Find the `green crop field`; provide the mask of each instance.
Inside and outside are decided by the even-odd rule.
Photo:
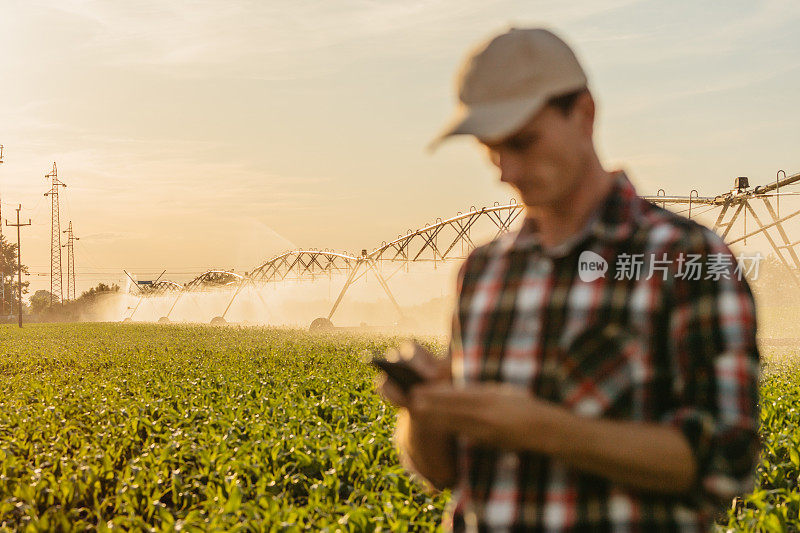
[[[299,528],[361,530],[382,526],[386,530],[432,528],[439,521],[446,496],[431,496],[405,474],[390,441],[395,415],[374,392],[374,372],[359,359],[363,350],[384,349],[390,339],[349,336],[324,337],[299,331],[148,325],[28,326],[21,332],[9,326],[2,329],[0,398],[0,523],[11,529],[45,530],[116,526],[128,529],[153,527],[157,530],[295,530]]]
[[[0,330],[0,530],[103,530],[107,529],[289,531],[308,528],[335,531],[434,529],[439,522],[449,494],[432,495],[404,472],[391,442],[395,412],[381,401],[373,388],[374,371],[361,361],[365,351],[382,350],[399,339],[349,334],[320,335],[294,330],[230,327],[84,324],[80,325],[33,325],[21,330],[7,325]],[[800,416],[796,403],[800,395],[800,378],[793,357],[782,358],[770,356],[763,383],[763,452],[755,490],[733,506],[721,529],[748,530],[777,530],[799,524]],[[431,341],[433,348],[442,350],[442,344]]]

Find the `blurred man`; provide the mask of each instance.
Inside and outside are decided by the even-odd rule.
[[[443,365],[418,346],[404,346],[402,355],[428,380],[405,393],[388,379],[380,385],[384,396],[400,407],[397,442],[408,465],[435,485],[454,489],[447,526],[458,531],[700,531],[708,528],[718,511],[751,486],[758,445],[757,371],[758,367],[753,299],[737,262],[721,239],[708,229],[640,199],[624,172],[604,170],[594,149],[595,104],[583,70],[568,45],[544,29],[512,29],[473,49],[458,77],[458,115],[436,142],[455,134],[474,135],[500,172],[500,180],[515,188],[527,211],[523,227],[473,251],[461,268],[449,357]]]

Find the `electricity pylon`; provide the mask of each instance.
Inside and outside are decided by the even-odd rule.
[[[67,185],[58,180],[56,164],[55,161],[51,172],[45,175],[45,179],[51,179],[51,189],[43,195],[51,197],[51,261],[50,280],[51,306],[56,298],[61,301],[63,297],[62,286],[61,242],[60,217],[58,187],[65,187]]]
[[[75,269],[74,258],[74,241],[80,238],[74,237],[71,220],[69,223],[68,229],[63,232],[67,234],[67,242],[63,245],[61,245],[67,249],[67,283],[66,300],[74,300],[76,296]]]

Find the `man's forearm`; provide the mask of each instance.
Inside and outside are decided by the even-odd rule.
[[[412,420],[406,409],[401,409],[397,421],[396,437],[402,460],[406,466],[417,472],[425,478],[435,487],[440,490],[453,485],[455,477],[455,451],[454,440],[451,434],[423,427]]]
[[[696,478],[695,460],[688,442],[679,430],[665,425],[587,418],[575,414],[568,409],[536,398],[522,388],[507,385],[481,384],[463,390],[439,384],[418,390],[413,407],[415,415],[431,422],[429,426],[444,432],[461,435],[474,442],[509,450],[525,450],[550,456],[579,469],[637,489],[667,493],[680,493],[690,489]]]
[[[553,455],[582,470],[599,475],[638,489],[666,493],[681,493],[687,491],[693,484],[696,474],[695,460],[686,438],[676,429],[662,425],[600,420],[584,420],[571,431],[567,431],[564,447]]]
[[[665,425],[587,418],[576,415],[561,407],[533,400],[541,405],[531,413],[543,408],[538,414],[538,423],[534,422],[527,427],[537,427],[549,433],[549,437],[542,438],[542,433],[525,431],[521,435],[528,442],[520,442],[512,434],[520,435],[519,426],[500,422],[500,429],[516,446],[542,452],[581,470],[604,477],[637,489],[667,493],[681,493],[690,488],[696,477],[696,466],[692,451],[684,436],[676,429]]]

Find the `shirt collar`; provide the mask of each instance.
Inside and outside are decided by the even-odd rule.
[[[511,236],[507,243],[508,248],[517,250],[526,249],[539,249],[548,256],[559,257],[565,256],[576,246],[587,239],[593,239],[610,245],[622,241],[632,233],[637,214],[635,201],[639,196],[623,170],[612,172],[613,179],[612,186],[605,198],[592,213],[582,229],[557,246],[545,249],[541,246],[537,233],[537,226],[535,220],[526,218],[521,229]]]

